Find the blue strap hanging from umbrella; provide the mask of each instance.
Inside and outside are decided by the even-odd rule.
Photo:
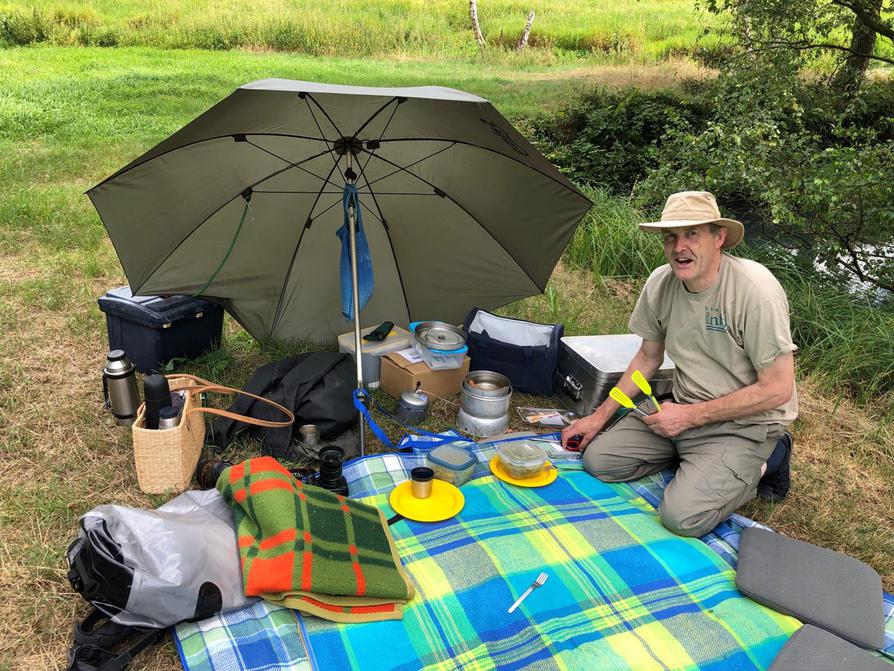
[[[352,184],[345,184],[343,196],[344,216],[344,225],[338,229],[337,234],[341,241],[340,274],[342,313],[348,319],[353,319],[353,301],[349,226],[350,228],[349,209],[353,204],[355,214],[356,228],[356,248],[359,300],[359,307],[361,311],[373,294],[374,286],[374,280],[372,264],[369,247],[362,224],[362,217],[359,196],[356,186]]]

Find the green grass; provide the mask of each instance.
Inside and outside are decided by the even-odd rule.
[[[302,52],[307,54],[352,56],[411,54],[424,57],[469,56],[478,52],[470,26],[468,2],[452,0],[336,0],[312,3],[307,0],[260,2],[236,0],[226,3],[204,0],[184,4],[175,0],[158,0],[149,5],[135,0],[70,3],[38,0],[0,5],[0,36],[11,43],[24,44],[37,41],[94,46],[150,46],[162,48],[195,48],[219,50],[241,48]],[[569,56],[650,61],[692,53],[705,26],[717,22],[708,14],[696,10],[694,0],[650,0],[615,2],[604,0],[539,0],[533,3],[516,0],[486,0],[479,5],[479,19],[490,50],[513,49],[531,8],[537,12],[528,50],[554,59]],[[710,37],[702,46],[717,41]]]

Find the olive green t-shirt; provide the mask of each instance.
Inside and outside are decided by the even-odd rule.
[[[648,278],[629,321],[630,330],[645,339],[664,343],[666,352],[675,365],[673,395],[678,403],[693,403],[725,396],[757,381],[757,371],[770,365],[777,356],[797,350],[791,339],[788,301],[783,289],[768,269],[756,262],[723,254],[718,278],[711,287],[700,293],[689,292],[681,281],[676,278],[669,265],[660,266]],[[791,423],[798,415],[797,397],[793,388],[792,398],[784,405],[737,421],[741,423]]]

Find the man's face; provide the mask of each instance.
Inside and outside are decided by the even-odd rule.
[[[695,226],[666,229],[664,233],[664,252],[676,277],[685,283],[690,290],[699,292],[707,288],[716,278],[716,272],[719,266],[719,260],[722,254],[721,250],[727,230],[721,226],[715,235],[708,223]]]

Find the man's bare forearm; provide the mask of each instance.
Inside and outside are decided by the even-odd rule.
[[[697,426],[715,422],[730,421],[754,415],[783,405],[790,400],[794,384],[794,363],[792,353],[779,356],[768,368],[758,372],[758,381],[729,394],[709,401],[692,404],[690,408],[693,424]]]
[[[584,450],[593,438],[608,424],[620,405],[609,397],[591,414],[574,421],[562,431],[562,444],[567,446],[571,438],[578,435],[582,437],[579,442],[579,449]],[[646,378],[651,378],[659,368],[664,358],[664,342],[644,341],[616,385],[629,396],[636,396],[637,388],[632,381],[631,377],[634,370],[640,370]]]
[[[725,396],[715,399],[690,405],[694,424],[698,426],[715,422],[730,421],[754,415],[780,406],[787,402],[790,395],[781,395],[773,391],[763,388],[760,383],[755,383]]]

